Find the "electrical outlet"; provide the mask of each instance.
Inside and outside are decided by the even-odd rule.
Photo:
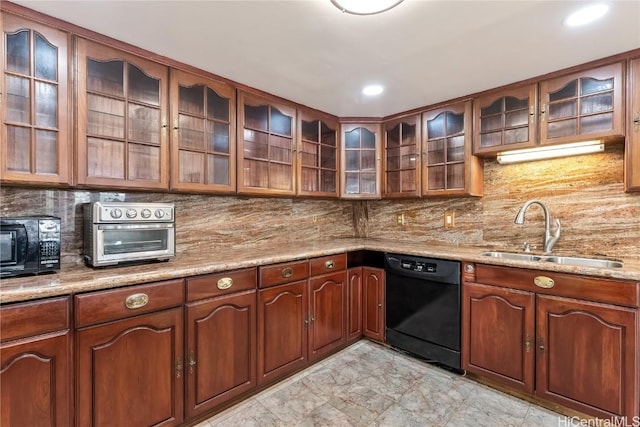
[[[447,228],[454,228],[455,226],[455,212],[451,211],[445,211],[444,216],[444,227]]]
[[[402,226],[406,225],[406,222],[404,213],[397,215],[397,224]]]

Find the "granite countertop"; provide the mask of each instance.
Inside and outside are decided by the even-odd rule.
[[[500,248],[484,248],[429,242],[365,239],[352,238],[327,241],[280,243],[228,248],[213,248],[205,253],[181,253],[167,262],[130,266],[94,269],[81,265],[65,269],[53,274],[1,279],[0,284],[0,304],[97,290],[238,269],[363,249],[481,263],[586,275],[635,281],[640,281],[640,260],[624,259],[624,267],[607,269],[564,265],[546,262],[512,260],[482,256],[481,252]]]

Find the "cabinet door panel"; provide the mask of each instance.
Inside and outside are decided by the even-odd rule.
[[[534,312],[535,297],[533,293],[477,284],[465,283],[463,287],[463,346],[462,350],[463,368],[524,391],[534,392],[534,377],[535,335]]]
[[[71,363],[69,351],[70,341],[70,331],[64,331],[33,338],[5,343],[0,346],[0,425],[7,427],[17,427],[26,426],[41,427],[66,426],[71,425],[71,401],[72,397],[70,369]]]
[[[25,184],[71,184],[70,172],[71,156],[69,148],[70,120],[69,108],[70,104],[69,76],[67,70],[69,37],[67,33],[35,23],[7,13],[2,14],[3,41],[0,46],[0,56],[5,65],[1,77],[5,84],[5,89],[1,95],[0,103],[2,122],[0,150],[0,179],[4,182],[16,182]]]
[[[363,334],[367,337],[380,341],[384,341],[385,323],[384,312],[385,314],[385,273],[383,269],[366,267],[362,267],[362,271],[363,289],[362,293],[363,297],[363,313],[362,322]]]
[[[346,315],[347,311],[346,302],[346,271],[335,273],[309,279],[310,302],[309,359],[316,358],[332,350],[345,342]]]
[[[133,427],[155,425],[171,426],[180,424],[183,418],[183,330],[182,309],[178,308],[78,330],[77,335],[77,386],[77,420],[79,425],[105,426],[124,425]]]
[[[604,418],[615,416],[627,416],[629,420],[638,415],[638,390],[634,385],[638,377],[637,347],[638,343],[638,314],[636,310],[551,296],[537,296],[537,365],[536,392],[538,396]]]
[[[382,182],[381,145],[380,140],[381,128],[380,124],[343,124],[341,132],[343,141],[341,169],[342,173],[342,198],[369,199],[380,198]]]
[[[628,122],[628,131],[626,140],[625,155],[625,187],[627,191],[640,191],[640,57],[629,61],[628,104],[627,118]]]
[[[186,363],[187,375],[186,411],[189,418],[218,405],[254,387],[256,383],[256,291],[230,295],[187,305],[187,359]]]
[[[623,137],[625,133],[623,104],[624,96],[624,88],[622,62],[613,64],[540,82],[540,144],[552,144],[568,142],[576,142],[582,139],[613,138]]]
[[[168,67],[103,45],[77,38],[77,70],[78,80],[77,103],[77,183],[89,185],[147,189],[168,189],[169,180],[168,116]]]
[[[297,195],[331,197],[337,198],[338,194],[338,167],[337,163],[339,146],[338,145],[338,124],[337,119],[303,110],[298,113],[298,136],[299,144],[297,164]]]
[[[362,311],[363,297],[362,268],[360,267],[348,269],[348,312],[347,335],[347,340],[354,340],[360,338],[362,335],[362,323],[363,309]]]
[[[307,359],[307,332],[308,328],[307,307],[307,280],[260,290],[258,300],[258,383],[274,379],[293,371],[304,364]]]

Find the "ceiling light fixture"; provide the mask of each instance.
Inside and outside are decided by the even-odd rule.
[[[498,163],[503,164],[507,164],[516,163],[571,156],[595,153],[604,152],[604,144],[599,140],[595,140],[561,145],[509,151],[498,153],[497,158]]]
[[[609,9],[609,5],[602,3],[594,4],[580,9],[570,15],[565,19],[564,23],[566,26],[573,27],[585,25],[590,23],[600,18],[606,14]]]
[[[379,95],[384,91],[384,87],[381,85],[377,84],[373,84],[371,85],[366,86],[362,89],[362,93],[367,96],[374,96]]]
[[[334,5],[343,12],[358,15],[370,15],[380,13],[388,10],[400,4],[403,0],[330,0]]]

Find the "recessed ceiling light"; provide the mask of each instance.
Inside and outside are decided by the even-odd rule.
[[[396,6],[404,0],[330,0],[334,5],[343,12],[358,15],[368,15],[380,13],[390,9]]]
[[[372,85],[365,86],[362,90],[363,95],[371,96],[375,96],[380,94],[384,91],[384,87],[378,84],[374,84]]]
[[[608,4],[601,3],[599,4],[594,4],[580,9],[570,15],[565,19],[564,24],[570,27],[580,26],[588,24],[598,19],[606,14],[609,8]]]

